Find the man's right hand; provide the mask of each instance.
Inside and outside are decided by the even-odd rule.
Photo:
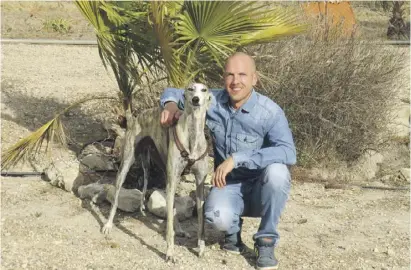
[[[161,114],[161,118],[160,121],[161,125],[166,126],[170,126],[176,122],[179,119],[183,112],[179,110],[179,109],[176,103],[174,102],[167,102]]]

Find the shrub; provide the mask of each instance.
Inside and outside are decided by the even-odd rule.
[[[391,86],[397,79],[400,71],[407,58],[395,48],[368,44],[362,44],[352,40],[331,42],[307,41],[303,36],[285,41],[249,48],[249,52],[254,53],[259,71],[268,77],[262,77],[258,91],[272,98],[284,109],[292,129],[297,148],[299,165],[308,167],[318,162],[326,161],[332,157],[348,162],[356,160],[366,149],[374,149],[385,141],[380,135],[386,125],[390,121],[392,101],[395,95],[395,89]]]
[[[57,32],[62,34],[69,33],[71,29],[71,26],[69,21],[63,18],[56,18],[54,19],[48,19],[43,22],[43,28],[48,31],[53,32]]]

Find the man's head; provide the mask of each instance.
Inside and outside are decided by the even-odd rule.
[[[230,97],[231,104],[234,108],[238,108],[242,106],[247,100],[252,90],[253,86],[255,86],[257,82],[257,77],[255,64],[254,59],[250,56],[244,53],[240,52],[236,52],[227,59],[225,67],[224,78],[225,89],[226,89]]]

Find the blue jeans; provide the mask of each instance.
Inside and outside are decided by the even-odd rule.
[[[291,185],[290,180],[290,174],[287,165],[275,163],[266,167],[259,176],[253,179],[237,182],[232,181],[228,182],[226,186],[222,188],[213,187],[205,202],[205,221],[213,226],[214,228],[227,234],[233,234],[240,231],[239,222],[241,216],[254,217],[261,217],[261,222],[258,231],[253,237],[254,240],[260,237],[274,237],[277,245],[279,237],[277,230],[277,225],[289,194]]]

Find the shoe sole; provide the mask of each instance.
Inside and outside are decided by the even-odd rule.
[[[258,267],[255,269],[260,270],[273,270],[278,269],[279,265],[277,264],[276,266],[262,267]]]
[[[236,255],[242,255],[240,254],[244,251],[236,251],[225,249],[223,249],[225,252]]]

